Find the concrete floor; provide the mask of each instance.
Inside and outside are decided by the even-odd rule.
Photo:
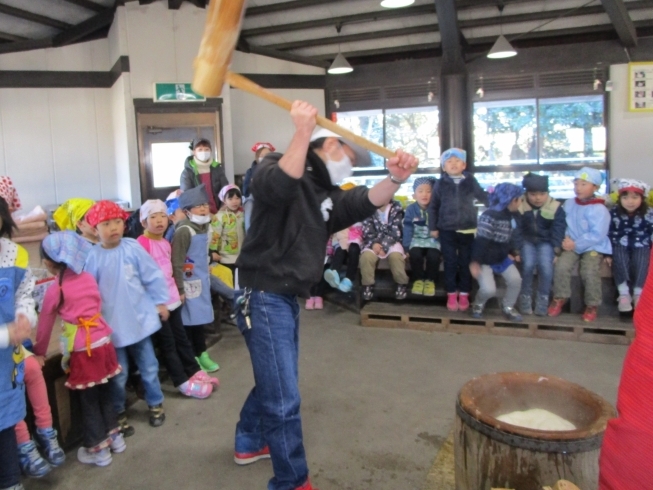
[[[456,393],[467,380],[483,373],[514,370],[535,371],[560,376],[580,384],[614,402],[626,347],[562,341],[365,328],[359,326],[359,316],[328,304],[323,312],[302,312],[300,381],[303,398],[302,410],[306,449],[313,483],[322,490],[422,490],[439,448],[452,428]],[[26,481],[27,490],[54,489],[125,489],[264,490],[271,475],[270,461],[262,461],[247,467],[238,467],[232,462],[233,434],[241,405],[252,385],[252,375],[246,346],[235,327],[226,327],[223,340],[211,349],[221,366],[219,374],[222,385],[218,393],[203,401],[182,398],[169,384],[165,384],[167,421],[163,427],[155,429],[147,425],[146,407],[141,400],[130,411],[137,433],[127,441],[127,452],[114,456],[113,464],[106,468],[87,467],[77,462],[74,451],[69,453],[67,463],[43,479]]]

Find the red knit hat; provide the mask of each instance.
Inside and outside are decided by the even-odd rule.
[[[255,144],[252,146],[251,151],[255,153],[261,149],[264,148],[268,148],[272,153],[276,150],[274,146],[270,143],[264,142],[259,142]]]
[[[114,202],[106,200],[102,200],[94,204],[89,210],[86,215],[86,220],[92,227],[96,227],[99,223],[118,218],[125,220],[129,217],[129,214]]]

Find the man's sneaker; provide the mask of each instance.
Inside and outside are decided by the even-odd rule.
[[[362,295],[363,300],[368,301],[372,300],[374,295],[374,288],[373,284],[368,286],[363,286]]]
[[[434,281],[426,280],[424,283],[424,288],[423,292],[424,296],[431,297],[435,296],[436,289],[436,285]]]
[[[153,427],[158,427],[162,426],[165,421],[165,413],[161,403],[157,405],[148,407],[149,411],[149,424]]]
[[[129,437],[135,434],[135,429],[130,425],[128,423],[126,412],[122,412],[118,414],[118,422],[120,431],[124,437]]]
[[[306,310],[314,310],[315,308],[315,298],[313,297],[311,297],[306,300],[305,307]]]
[[[315,310],[322,310],[324,307],[323,298],[319,296],[314,298],[315,300],[314,304]]]
[[[40,454],[33,440],[28,441],[28,442],[18,445],[19,464],[22,472],[25,476],[36,478],[41,478],[51,471],[52,467]]]
[[[205,399],[209,397],[213,390],[213,386],[211,383],[203,382],[197,379],[190,379],[178,387],[179,391],[185,396],[194,398],[199,399]]]
[[[620,295],[618,299],[618,311],[623,313],[630,312],[633,310],[632,302],[632,298],[629,294],[627,295]]]
[[[348,278],[347,277],[343,278],[338,287],[339,290],[345,293],[347,293],[351,291],[353,287],[352,281]]]
[[[509,307],[503,306],[502,308],[502,312],[503,314],[508,320],[516,322],[520,322],[524,319],[522,317],[514,307]]]
[[[448,293],[447,296],[447,309],[450,311],[458,311],[459,309],[458,298],[458,294],[456,293]]]
[[[201,369],[208,373],[215,372],[220,369],[219,365],[211,359],[207,351],[204,351],[197,359],[199,365],[200,365]]]
[[[548,315],[552,317],[556,317],[560,315],[563,307],[566,302],[566,298],[554,298],[549,306],[547,311]]]
[[[483,317],[483,306],[481,305],[474,304],[473,306],[472,304],[471,314],[472,318],[478,319],[482,319]]]
[[[46,460],[53,466],[57,467],[61,465],[65,462],[66,457],[64,452],[59,445],[57,437],[57,432],[55,429],[50,427],[45,429],[37,428],[34,435],[36,442],[43,452]]]
[[[466,311],[468,310],[470,306],[469,299],[469,294],[464,293],[460,293],[458,297],[458,307],[459,311]]]
[[[525,315],[532,315],[533,313],[532,304],[532,300],[531,296],[525,295],[520,295],[518,302],[518,308],[521,313]]]
[[[415,280],[413,284],[411,291],[411,294],[416,295],[420,295],[424,294],[424,287],[425,285],[423,280]]]
[[[296,487],[295,490],[319,490],[315,487],[313,487],[309,479],[304,484],[299,487]]]
[[[407,295],[407,285],[403,284],[397,284],[395,292],[395,298],[398,300],[402,300],[406,299]]]
[[[598,307],[596,306],[587,306],[583,315],[582,316],[582,320],[586,322],[592,322],[596,320]]]
[[[332,269],[327,269],[324,273],[324,278],[325,280],[332,288],[337,289],[339,288],[340,280],[339,273],[336,271]]]
[[[104,448],[98,451],[93,451],[88,449],[84,447],[80,447],[78,450],[77,457],[80,462],[86,464],[94,464],[102,467],[110,465],[112,461],[112,458],[110,448]]]
[[[270,459],[269,447],[265,445],[265,447],[258,451],[249,453],[234,452],[234,462],[239,465],[247,465],[253,463],[262,459]]]
[[[119,431],[110,434],[110,450],[115,453],[123,453],[126,449],[126,444],[123,436]]]
[[[548,310],[549,295],[538,295],[535,306],[534,313],[537,316],[547,316]]]
[[[197,371],[188,381],[194,381],[196,380],[204,383],[208,383],[214,385],[214,392],[218,388],[220,384],[218,378],[210,376],[202,370]]]

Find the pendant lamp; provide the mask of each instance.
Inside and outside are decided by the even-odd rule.
[[[503,2],[499,1],[498,7],[500,14],[500,35],[487,55],[488,58],[493,59],[509,58],[510,57],[516,56],[517,52],[515,50],[503,34],[502,27],[502,14],[504,7]]]
[[[354,68],[350,64],[346,59],[343,54],[339,52],[331,65],[327,70],[329,74],[344,74],[352,72]]]
[[[383,7],[388,8],[400,8],[405,7],[411,5],[416,1],[414,0],[383,0],[380,5]]]

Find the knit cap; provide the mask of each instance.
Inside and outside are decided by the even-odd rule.
[[[488,194],[489,209],[497,211],[501,211],[507,207],[513,199],[520,197],[523,193],[523,189],[519,186],[508,183],[500,183],[495,187],[493,192]]]
[[[574,180],[584,180],[589,182],[596,186],[600,186],[603,181],[603,177],[600,171],[596,169],[588,167],[582,167],[574,176]]]
[[[141,206],[140,211],[140,222],[144,221],[153,214],[158,213],[168,214],[166,204],[162,201],[158,199],[154,199],[152,200],[148,200]]]
[[[413,187],[413,191],[415,192],[420,185],[427,184],[432,188],[435,182],[435,178],[431,177],[419,177],[414,180]]]
[[[42,243],[43,249],[49,258],[58,263],[64,263],[71,270],[79,275],[83,270],[87,256],[93,245],[83,238],[75,233],[70,231],[62,231],[53,233],[45,237]]]
[[[544,175],[540,175],[528,172],[524,177],[522,183],[523,188],[528,192],[549,192],[549,177]]]
[[[611,183],[616,186],[619,194],[626,192],[634,192],[644,196],[648,195],[650,191],[650,186],[642,181],[634,179],[613,179]]]
[[[466,163],[467,162],[466,158],[467,154],[465,150],[457,148],[450,148],[441,154],[441,167],[444,167],[445,162],[452,157],[456,157]]]
[[[209,198],[205,188],[205,184],[201,184],[201,185],[185,191],[181,195],[178,199],[180,209],[186,210],[200,205],[209,203]]]

